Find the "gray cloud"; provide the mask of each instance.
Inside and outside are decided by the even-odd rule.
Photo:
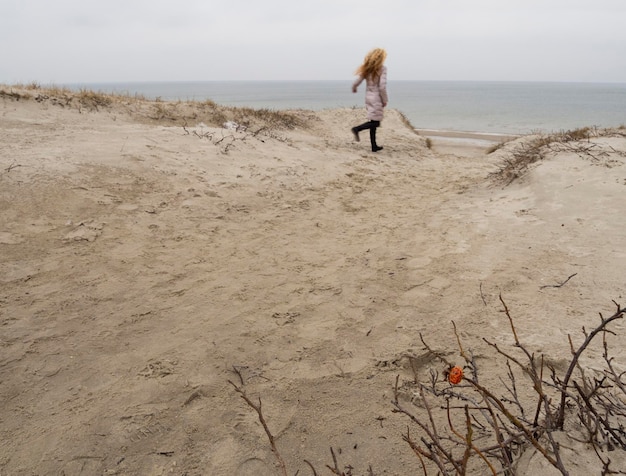
[[[376,46],[388,48],[390,79],[613,81],[626,82],[626,31],[620,23],[626,12],[626,3],[621,0],[580,1],[576,0],[507,0],[391,0],[383,4],[377,0],[321,0],[303,3],[283,0],[244,0],[227,2],[191,0],[182,3],[162,0],[55,0],[24,0],[3,6],[0,21],[0,47],[4,53],[0,66],[0,82],[85,82],[149,80],[284,79],[348,79],[366,52]]]

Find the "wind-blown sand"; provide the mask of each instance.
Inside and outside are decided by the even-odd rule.
[[[264,416],[291,474],[313,474],[305,459],[321,474],[329,474],[332,446],[342,467],[352,465],[354,474],[421,475],[421,464],[403,439],[409,420],[390,411],[395,378],[413,379],[407,356],[425,354],[419,336],[460,363],[452,319],[466,348],[473,350],[483,370],[483,382],[497,383],[491,351],[482,340],[483,336],[511,350],[514,343],[499,298],[500,294],[514,316],[520,338],[532,352],[548,355],[557,366],[569,359],[568,332],[576,343],[582,340],[581,328],[596,326],[599,312],[608,315],[624,297],[626,140],[622,133],[594,139],[595,160],[569,151],[552,153],[509,186],[492,179],[513,144],[488,155],[485,141],[460,142],[432,136],[432,150],[390,109],[378,135],[384,151],[369,153],[366,134],[360,143],[353,142],[349,128],[363,120],[363,110],[302,111],[309,126],[259,135],[190,123],[187,127],[139,121],[119,107],[85,110],[3,96],[0,100],[0,425],[0,474],[249,475],[277,474],[274,456],[255,412],[238,396],[230,382],[242,382],[252,399],[261,398]],[[592,452],[573,461],[572,474],[600,474],[598,462]],[[618,321],[612,347],[617,363],[625,364],[624,322]],[[594,347],[585,355],[589,366],[601,360],[601,349]],[[434,359],[424,364],[440,371],[444,367]]]

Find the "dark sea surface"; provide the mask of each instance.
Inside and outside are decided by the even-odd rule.
[[[388,82],[389,106],[404,113],[416,128],[452,131],[521,134],[538,131],[553,132],[588,126],[611,127],[626,125],[626,84],[620,83],[494,82],[436,81],[390,81]],[[228,81],[172,82],[94,83],[61,85],[76,89],[88,89],[102,92],[144,96],[149,99],[203,101],[208,99],[222,105],[272,109],[311,109],[315,110],[343,107],[363,108],[364,84],[356,95],[351,92],[351,80],[341,81]]]

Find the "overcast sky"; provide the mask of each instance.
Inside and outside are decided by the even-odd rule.
[[[0,0],[0,83],[55,83],[141,81],[350,79],[365,54],[373,47],[384,47],[388,52],[389,80],[510,80],[626,82],[626,0],[221,0]]]

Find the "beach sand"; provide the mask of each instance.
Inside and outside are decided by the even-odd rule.
[[[77,109],[42,96],[38,102],[5,94],[0,99],[0,446],[0,474],[247,475],[281,474],[256,412],[239,396],[231,382],[244,389],[254,403],[261,399],[264,418],[291,475],[332,474],[332,447],[341,469],[352,474],[422,475],[421,463],[402,438],[411,422],[391,409],[396,378],[408,390],[415,376],[411,363],[420,362],[419,374],[445,370],[444,364],[426,352],[419,336],[453,363],[463,365],[452,324],[454,320],[464,347],[476,356],[483,384],[498,386],[503,373],[497,356],[482,337],[515,354],[514,342],[500,296],[515,320],[519,339],[536,355],[544,354],[560,372],[570,359],[569,333],[576,346],[585,339],[581,328],[591,329],[624,301],[626,142],[623,132],[592,139],[593,157],[568,149],[554,150],[511,184],[499,182],[493,176],[522,137],[489,154],[494,138],[430,136],[432,147],[401,120],[399,112],[388,110],[378,137],[384,151],[369,153],[367,137],[354,143],[349,127],[364,121],[363,110],[300,111],[306,126],[271,129],[261,133],[204,125],[191,114],[185,127],[161,117],[139,120],[132,104]],[[590,448],[578,442],[565,447],[571,474],[601,474],[598,459]],[[616,321],[609,342],[618,367],[625,366],[624,322]],[[552,474],[545,460],[528,454],[519,474]],[[599,344],[586,351],[583,365],[593,368],[603,363]],[[618,468],[623,451],[609,454]],[[419,440],[419,427],[410,431]]]

